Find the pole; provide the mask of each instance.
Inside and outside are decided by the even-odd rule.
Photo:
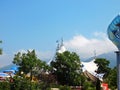
[[[120,90],[120,50],[115,52],[117,57],[117,84],[118,90]]]

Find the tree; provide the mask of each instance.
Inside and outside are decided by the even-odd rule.
[[[0,56],[2,53],[2,49],[0,47]],[[3,42],[1,41],[0,41],[1,44]]]
[[[29,51],[29,49],[27,53],[22,53],[18,52],[17,55],[16,53],[13,61],[13,63],[19,66],[19,70],[20,74],[22,71],[25,75],[26,74],[30,73],[30,80],[32,80],[32,76],[34,75],[35,77],[35,74],[41,72],[41,71],[46,69],[46,63],[37,58],[37,56],[35,52],[35,50]]]
[[[111,69],[109,74],[106,80],[108,82],[109,86],[112,90],[115,90],[117,87],[117,68],[115,67],[112,69]]]
[[[108,75],[110,71],[109,64],[110,62],[107,60],[103,58],[97,58],[94,62],[97,64],[98,68],[96,72],[99,74],[100,73],[104,73],[104,77],[102,78],[106,78]]]
[[[103,79],[104,79],[108,76],[110,71],[109,64],[110,62],[107,60],[103,58],[97,58],[97,60],[96,58],[94,62],[97,64],[98,68],[96,72],[99,74],[102,73],[104,73]],[[96,86],[96,90],[100,90],[100,81],[101,80],[97,79]]]
[[[53,69],[53,71],[52,71],[55,76],[56,76],[59,83],[63,85],[80,85],[81,78],[80,77],[80,73],[81,69],[79,56],[75,53],[73,51],[72,53],[68,51],[66,51],[62,53],[56,53],[56,55],[55,60],[51,62],[51,66]]]

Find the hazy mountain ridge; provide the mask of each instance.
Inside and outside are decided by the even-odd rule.
[[[0,68],[0,72],[4,71],[2,70],[7,70],[11,69],[11,67],[17,66],[15,64],[11,64]]]
[[[110,65],[108,65],[112,68],[116,66],[116,54],[113,52],[108,52],[110,53],[106,53],[96,56],[97,59],[98,58],[104,58],[110,61]],[[85,60],[85,59],[82,61],[88,62],[94,59],[95,57],[92,57]]]
[[[110,61],[110,67],[112,68],[116,66],[116,54],[113,52],[108,52],[110,53],[106,53],[96,56],[96,58],[105,58]],[[14,66],[16,65],[13,64],[11,64],[0,68],[0,71],[4,70],[9,69]],[[92,58],[85,59],[81,59],[81,61],[89,62],[90,61],[94,59],[94,57],[90,57]],[[50,60],[45,60],[48,61]]]

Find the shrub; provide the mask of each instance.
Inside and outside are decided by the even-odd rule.
[[[0,90],[10,90],[10,86],[9,82],[0,82]]]

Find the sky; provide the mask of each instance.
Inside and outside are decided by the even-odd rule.
[[[0,57],[0,67],[2,67],[11,63],[12,63],[14,56],[17,52],[25,52],[26,50],[30,50],[35,49],[38,56],[41,60],[47,60],[51,59],[54,55],[56,48],[56,42],[57,40],[61,40],[63,37],[65,48],[66,46],[67,50],[76,52],[80,57],[81,59],[84,58],[89,58],[93,56],[95,50],[97,55],[117,50],[117,49],[108,38],[107,35],[107,30],[108,26],[111,22],[120,12],[120,0],[0,0],[0,40],[3,40],[2,44],[0,44],[0,48],[4,49],[3,50],[3,54]]]

